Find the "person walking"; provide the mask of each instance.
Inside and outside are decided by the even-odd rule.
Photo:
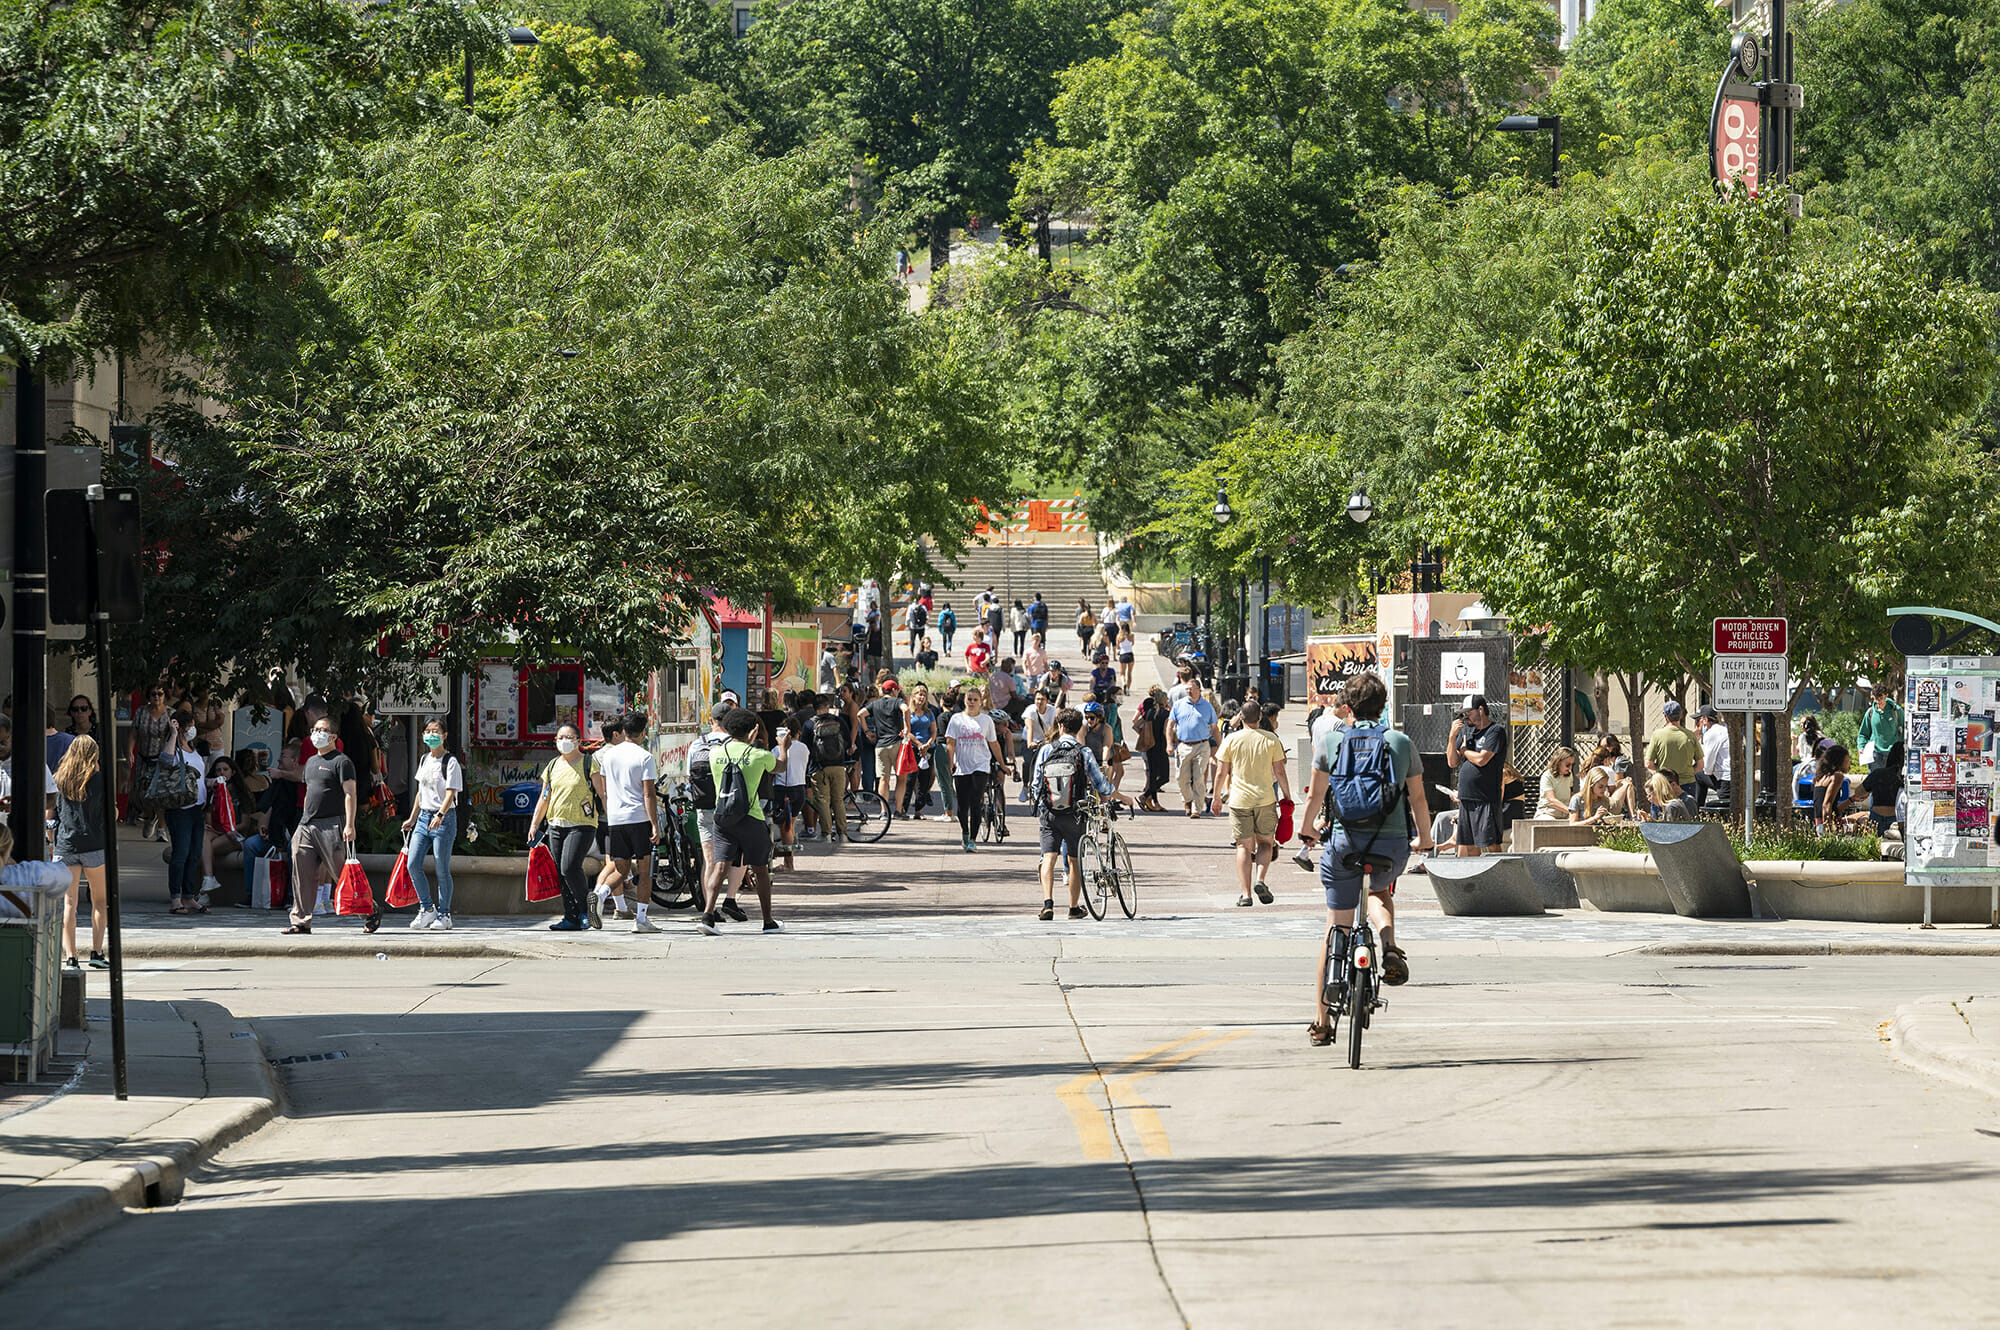
[[[173,713],[167,704],[167,689],[164,684],[156,684],[149,690],[147,704],[133,715],[127,757],[132,807],[138,812],[142,838],[166,840],[164,810],[140,808],[140,800],[150,781],[152,769],[179,745]]]
[[[989,588],[983,608],[983,623],[987,633],[987,641],[997,655],[999,651],[1007,619],[1006,608],[1002,599]]]
[[[563,903],[563,917],[550,925],[550,931],[582,931],[591,926],[586,917],[591,885],[583,867],[597,827],[597,804],[592,779],[594,767],[592,756],[582,751],[578,726],[566,723],[558,728],[556,738],[557,757],[544,769],[540,796],[529,821],[528,840],[533,844],[546,824],[549,850],[556,866]]]
[[[1134,717],[1132,750],[1143,755],[1146,768],[1146,781],[1138,801],[1138,808],[1156,812],[1165,811],[1157,798],[1169,779],[1168,745],[1166,731],[1170,713],[1165,692],[1157,683],[1149,688]]]
[[[1038,917],[1042,922],[1054,919],[1054,879],[1059,857],[1068,859],[1068,919],[1084,919],[1081,844],[1087,825],[1083,796],[1085,782],[1100,797],[1130,804],[1129,797],[1117,794],[1080,735],[1085,719],[1077,710],[1060,710],[1055,721],[1055,737],[1038,752],[1025,787],[1037,814],[1040,852],[1039,881],[1043,895]]]
[[[1034,772],[1042,748],[1057,736],[1059,710],[1051,693],[1044,691],[1036,693],[1032,705],[1023,711],[1022,721],[1025,756],[1024,768],[1030,773]],[[1023,789],[1023,799],[1032,801],[1034,793],[1031,781]]]
[[[1048,657],[1043,633],[1032,631],[1027,648],[1020,656],[1020,666],[1030,690],[1038,690],[1042,685],[1048,666]]]
[[[656,760],[640,741],[645,737],[647,718],[634,710],[623,717],[619,742],[606,744],[595,756],[594,788],[606,816],[606,843],[615,870],[611,881],[599,885],[594,894],[599,919],[607,900],[623,915],[626,891],[630,886],[635,933],[658,933],[663,930],[649,919],[652,847],[659,841],[659,825]]]
[[[349,856],[356,837],[359,805],[356,769],[350,757],[336,750],[334,724],[323,714],[311,722],[309,740],[312,752],[302,767],[304,798],[299,822],[292,840],[292,901],[287,934],[310,935],[322,874],[326,883],[335,883]]]
[[[1216,754],[1217,766],[1211,812],[1228,808],[1240,889],[1238,907],[1253,906],[1252,894],[1266,905],[1274,901],[1267,880],[1269,864],[1275,859],[1279,800],[1291,798],[1285,750],[1276,735],[1261,726],[1262,711],[1257,701],[1245,701],[1237,713],[1241,725],[1224,740]]]
[[[1493,721],[1484,695],[1470,696],[1463,713],[1454,722],[1446,743],[1447,762],[1458,769],[1459,815],[1456,836],[1458,857],[1478,857],[1482,852],[1499,854],[1503,835],[1501,816],[1503,777],[1509,746],[1507,726]]]
[[[788,693],[787,700],[795,706],[775,732],[772,750],[776,764],[774,778],[775,792],[774,801],[781,840],[774,847],[774,852],[783,856],[785,870],[795,869],[795,850],[799,828],[807,802],[810,754],[804,732],[810,725],[810,715],[797,709],[798,699]]]
[[[201,893],[201,857],[208,789],[204,763],[194,746],[197,736],[192,714],[184,711],[174,713],[175,739],[157,760],[158,767],[186,767],[192,778],[186,786],[193,791],[190,798],[162,810],[170,843],[168,882],[172,914],[200,914],[209,912]]]
[[[1199,679],[1191,676],[1185,682],[1187,691],[1182,700],[1173,705],[1167,727],[1169,761],[1177,764],[1178,785],[1187,818],[1200,817],[1208,786],[1208,768],[1217,718],[1214,706],[1204,697]]]
[[[936,623],[942,652],[946,657],[951,654],[953,638],[957,628],[957,617],[951,604],[947,599],[939,611]]]
[[[819,828],[831,848],[846,842],[847,832],[845,797],[850,766],[853,760],[852,729],[843,715],[835,710],[837,698],[822,694],[812,698],[813,713],[809,735],[812,760],[812,803]]]
[[[954,794],[962,835],[962,848],[973,853],[981,826],[985,788],[996,767],[1006,763],[992,718],[985,714],[985,697],[982,689],[971,687],[964,692],[964,710],[950,720],[946,733],[952,751]]]
[[[1136,660],[1136,640],[1132,625],[1129,621],[1121,618],[1119,622],[1120,632],[1117,648],[1117,656],[1121,687],[1128,693],[1131,689]],[[1130,602],[1121,603],[1121,609],[1128,607]]]
[[[1697,713],[1696,719],[1702,751],[1701,769],[1696,778],[1698,807],[1710,802],[1711,795],[1716,796],[1721,806],[1726,808],[1730,802],[1733,772],[1731,748],[1727,727],[1720,714],[1713,706],[1704,706]]]
[[[992,657],[992,650],[986,640],[986,630],[982,628],[974,628],[972,638],[965,650],[964,659],[967,670],[976,675],[984,675],[988,671]]]
[[[1012,633],[1013,647],[1013,656],[1018,657],[1024,655],[1030,629],[1030,621],[1024,603],[1018,597],[1013,603],[1009,616],[1009,627]]]
[[[759,899],[765,934],[783,930],[772,914],[769,864],[773,849],[766,806],[774,787],[776,755],[750,742],[758,724],[753,713],[736,707],[721,720],[729,738],[711,749],[710,764],[715,775],[718,797],[714,853],[725,871],[721,880],[709,883],[698,927],[706,935],[719,935],[723,915],[718,906],[718,895],[725,890],[733,897],[747,873]],[[743,921],[739,912],[732,917]]]
[[[1863,715],[1857,737],[1863,763],[1871,769],[1879,769],[1891,749],[1905,740],[1906,718],[1903,706],[1892,695],[1887,683],[1877,681],[1871,687],[1871,705]]]
[[[408,845],[407,864],[420,907],[410,926],[414,930],[449,931],[453,929],[451,860],[458,827],[457,807],[465,786],[462,760],[449,749],[443,720],[431,719],[421,735],[426,751],[413,778],[413,810],[401,826]],[[435,854],[438,886],[434,897],[424,870],[425,857]]]
[[[915,655],[919,653],[921,643],[925,642],[924,635],[929,623],[929,608],[922,599],[916,599],[909,604],[906,611],[906,619],[911,654]]]
[[[1075,629],[1079,640],[1080,650],[1087,659],[1090,655],[1092,643],[1097,628],[1096,617],[1087,599],[1079,597],[1079,609],[1075,618]]]
[[[902,796],[905,815],[924,821],[936,772],[936,747],[942,735],[940,713],[932,702],[929,687],[919,682],[913,687],[904,715],[904,739],[914,747],[918,767],[904,782]]]
[[[53,861],[67,868],[71,876],[65,904],[62,940],[66,966],[78,969],[76,932],[83,885],[89,883],[92,944],[88,961],[93,968],[107,968],[105,953],[108,916],[105,901],[106,828],[103,813],[103,781],[97,741],[88,734],[76,736],[54,774],[57,789],[56,832],[53,847]]]
[[[868,703],[864,715],[865,734],[873,749],[877,787],[887,817],[895,817],[898,782],[898,760],[905,729],[903,704],[894,680],[889,680],[880,695]]]
[[[1028,606],[1031,633],[1045,638],[1048,630],[1049,616],[1049,608],[1042,595],[1038,590]]]

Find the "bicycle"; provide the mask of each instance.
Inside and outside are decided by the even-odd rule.
[[[1093,798],[1083,806],[1088,824],[1079,847],[1079,861],[1086,876],[1083,891],[1085,905],[1094,919],[1101,920],[1108,915],[1110,898],[1115,895],[1127,919],[1136,918],[1138,899],[1136,879],[1125,840],[1115,827],[1118,806],[1115,800]]]
[[[1387,856],[1357,851],[1348,853],[1343,862],[1351,870],[1358,866],[1362,874],[1361,893],[1353,923],[1343,948],[1340,928],[1329,925],[1327,941],[1327,981],[1322,996],[1327,1006],[1327,1035],[1330,1042],[1337,1037],[1342,1015],[1348,1018],[1347,1058],[1350,1069],[1360,1068],[1363,1035],[1371,1022],[1372,1014],[1387,1005],[1380,995],[1377,974],[1379,953],[1368,912],[1373,870],[1395,866]]]
[[[991,844],[1003,844],[1008,834],[1006,818],[1004,792],[1000,781],[989,778],[982,798],[981,841]]]
[[[652,850],[650,899],[653,904],[666,909],[693,908],[703,904],[704,867],[695,815],[687,785],[679,784],[668,794],[659,843]]]
[[[879,841],[891,826],[887,805],[880,795],[872,791],[850,789],[844,797],[847,827],[847,838],[851,841]]]

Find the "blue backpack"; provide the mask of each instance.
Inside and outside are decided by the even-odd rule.
[[[1404,793],[1396,778],[1392,754],[1387,741],[1389,726],[1380,724],[1350,728],[1343,733],[1335,754],[1328,784],[1328,815],[1348,825],[1377,823],[1386,819]]]

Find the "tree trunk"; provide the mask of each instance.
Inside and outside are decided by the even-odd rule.
[[[1636,782],[1644,783],[1643,752],[1645,741],[1645,683],[1643,675],[1637,672],[1625,672],[1616,676],[1626,696],[1629,730],[1629,754],[1633,760],[1633,774]]]
[[[1046,205],[1042,205],[1036,211],[1035,236],[1038,256],[1045,267],[1052,266],[1052,238],[1050,212]]]

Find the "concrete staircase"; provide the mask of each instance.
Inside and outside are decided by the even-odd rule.
[[[1051,607],[1051,631],[1066,630],[1073,621],[1078,597],[1087,597],[1094,610],[1101,609],[1108,593],[1094,546],[1013,544],[976,546],[966,551],[961,564],[948,574],[957,586],[937,588],[938,601],[951,600],[964,622],[966,608],[989,583],[1010,607],[1016,598],[1026,603],[1039,591]]]

